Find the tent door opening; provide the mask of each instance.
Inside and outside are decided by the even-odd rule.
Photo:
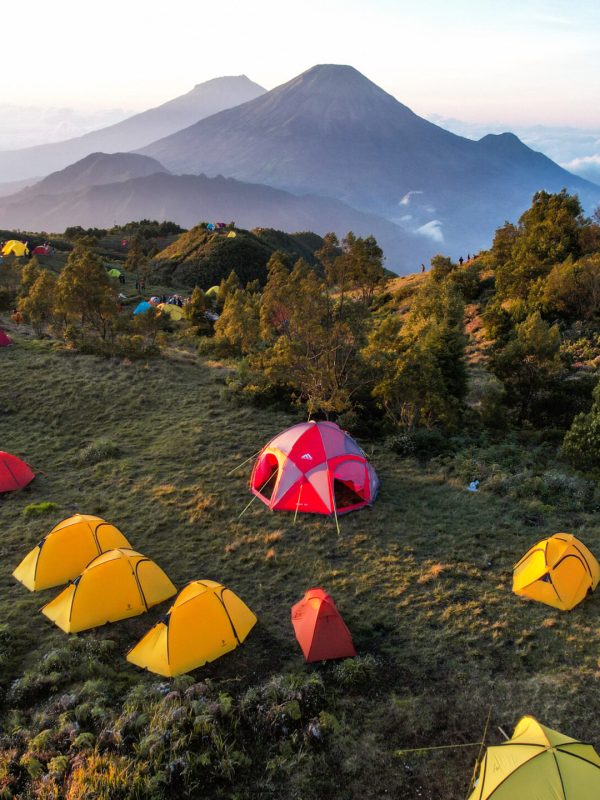
[[[350,483],[334,477],[334,495],[335,505],[338,512],[350,507],[364,503],[365,498],[355,490],[354,486]]]

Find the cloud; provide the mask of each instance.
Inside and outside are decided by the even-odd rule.
[[[416,233],[427,237],[438,243],[444,242],[444,238],[442,230],[442,221],[435,219],[423,225],[416,230]]]
[[[414,190],[408,192],[400,199],[399,204],[400,205],[408,206],[410,202],[412,195],[416,195],[423,194],[423,191],[419,190]]]
[[[600,181],[600,153],[576,158],[561,165],[566,169],[573,173],[585,178],[596,182]]]

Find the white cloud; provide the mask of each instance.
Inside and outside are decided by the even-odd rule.
[[[576,158],[569,162],[563,165],[567,169],[575,172],[579,168],[590,166],[595,166],[600,167],[600,154],[594,154],[594,155]]]
[[[400,205],[408,206],[411,200],[411,195],[416,195],[423,194],[423,191],[419,190],[413,190],[408,192],[400,199],[399,204]]]
[[[427,237],[438,243],[444,242],[444,238],[442,230],[442,221],[435,219],[423,225],[416,230],[416,233]]]

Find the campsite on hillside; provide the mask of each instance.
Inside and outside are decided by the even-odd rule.
[[[2,53],[6,76],[0,92],[0,800],[600,800],[600,81],[600,6],[591,0],[459,0],[282,3],[232,0],[225,4],[21,0],[6,9]]]
[[[488,249],[453,260],[440,254],[418,273],[398,278],[385,269],[383,252],[374,237],[242,229],[233,222],[205,221],[190,229],[146,220],[111,229],[70,228],[59,236],[2,231],[0,338],[0,521],[4,567],[0,576],[0,700],[0,796],[20,798],[196,798],[200,792],[223,798],[498,797],[534,796],[539,785],[569,800],[594,800],[599,787],[598,624],[600,565],[598,422],[600,227],[597,214],[587,218],[575,196],[538,192],[522,217],[499,228]]]

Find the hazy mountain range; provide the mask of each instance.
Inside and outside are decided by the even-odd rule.
[[[61,141],[80,136],[92,131],[114,124],[131,116],[135,112],[122,109],[84,110],[62,107],[47,107],[18,105],[13,103],[0,103],[0,150],[22,149],[27,147]]]
[[[536,125],[523,125],[509,126],[503,122],[474,123],[438,115],[429,115],[428,120],[461,136],[477,140],[489,133],[500,133],[510,130],[515,134],[530,148],[540,151],[569,171],[594,182],[600,182],[600,129],[588,128],[577,128],[566,126]]]
[[[454,134],[420,117],[351,67],[320,64],[268,93],[245,77],[215,79],[168,103],[79,139],[0,155],[0,178],[21,177],[25,161],[36,174],[48,174],[50,163],[60,163],[60,170],[32,186],[2,199],[0,206],[1,226],[62,231],[67,225],[104,226],[144,217],[173,220],[188,227],[202,219],[234,219],[242,227],[267,226],[293,231],[309,228],[319,232],[374,234],[384,247],[390,269],[409,271],[438,251],[456,256],[488,245],[494,230],[507,219],[516,219],[539,189],[576,191],[589,212],[600,202],[600,187],[570,173],[540,153],[530,149],[513,134],[487,135],[477,141]],[[84,149],[115,152],[111,157]]]
[[[134,115],[117,123],[69,140],[17,150],[0,152],[0,183],[43,175],[61,169],[94,152],[122,152],[137,149],[215,113],[247,101],[267,91],[244,76],[217,78],[195,86],[191,91],[159,106]]]

